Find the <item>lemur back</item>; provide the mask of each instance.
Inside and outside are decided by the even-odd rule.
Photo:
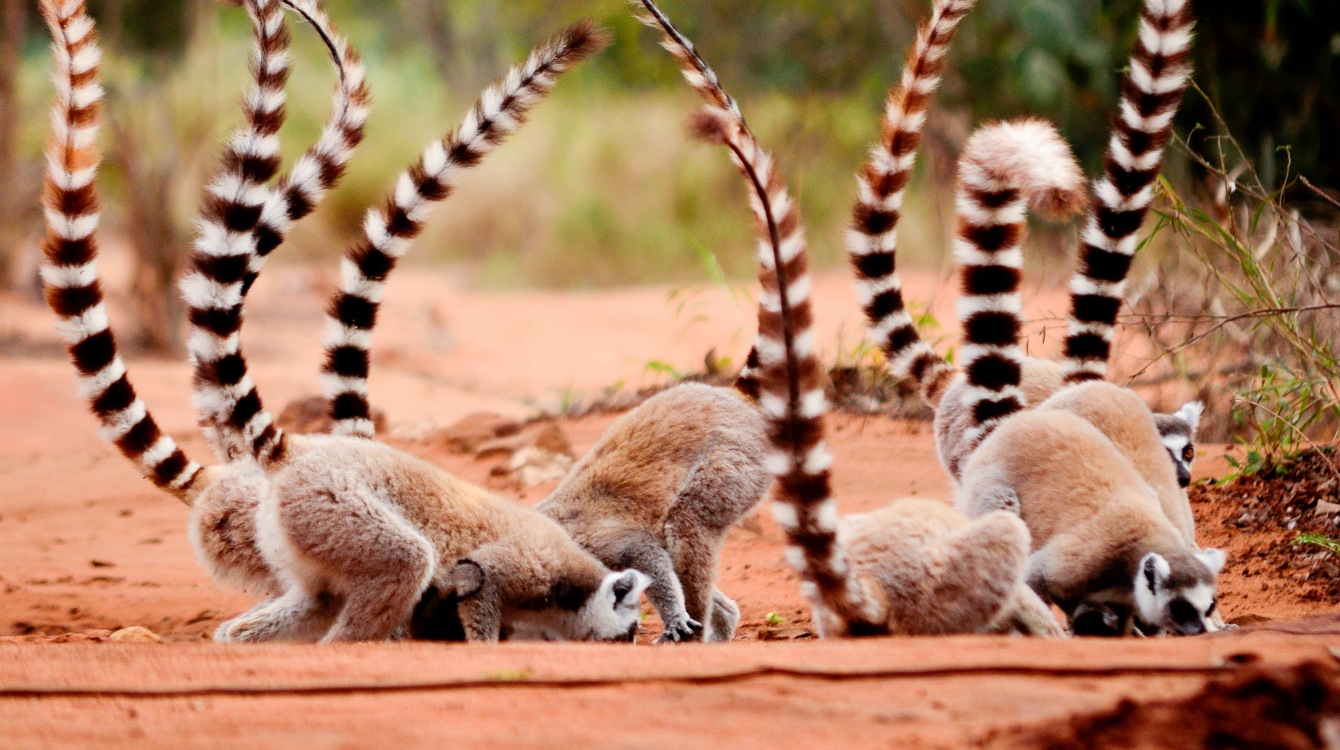
[[[573,542],[561,528],[542,515],[511,505],[413,458],[362,439],[285,436],[259,407],[259,398],[244,397],[224,423],[241,432],[246,459],[206,470],[189,461],[157,428],[128,382],[101,304],[95,258],[97,152],[93,145],[101,92],[97,79],[99,54],[82,0],[44,0],[43,10],[56,40],[58,93],[48,171],[48,236],[44,278],[94,411],[109,438],[157,484],[195,508],[197,552],[245,585],[281,588],[281,595],[224,624],[215,636],[223,640],[302,639],[351,640],[395,637],[407,631],[411,614],[429,584],[452,590],[466,634],[476,640],[523,637],[631,640],[639,622],[638,601],[646,580],[636,572],[612,573]],[[283,25],[277,0],[248,0],[246,4],[262,41],[256,75],[265,82],[287,66]],[[598,50],[604,39],[587,25],[576,27],[547,51],[568,65]],[[256,158],[245,170],[269,169],[268,135],[252,131],[235,141],[228,161]],[[241,285],[217,284],[210,289],[209,311],[231,310]],[[249,253],[219,254],[208,272],[248,267]],[[275,114],[278,93],[250,98],[249,112]],[[235,349],[212,361],[246,374],[240,353]],[[214,337],[194,337],[197,352]],[[214,181],[214,195],[227,186],[227,179]]]
[[[1214,613],[1216,577],[1224,558],[1217,550],[1197,550],[1170,521],[1134,463],[1093,422],[1072,412],[1046,405],[1021,413],[1001,424],[968,460],[956,505],[971,517],[1001,511],[1017,513],[1027,524],[1033,540],[1028,582],[1035,592],[1073,617],[1082,606],[1100,606],[1141,623],[1145,632],[1165,631],[1188,634],[1206,631],[1206,619]],[[1104,411],[1110,432],[1136,434],[1149,422],[1148,412],[1133,408],[1139,399],[1112,384],[1098,382],[1081,387],[1090,393],[1075,393],[1078,401],[1108,397],[1127,411]]]
[[[656,396],[615,422],[548,498],[535,507],[562,525],[576,541],[612,568],[633,568],[651,577],[648,597],[665,624],[663,642],[700,638],[708,642],[732,640],[739,617],[738,606],[715,586],[718,551],[731,527],[761,500],[772,480],[762,464],[767,444],[766,425],[756,406],[736,390],[686,383]]]
[[[774,513],[792,544],[787,557],[801,574],[804,589],[815,609],[815,620],[825,637],[893,632],[914,633],[967,632],[1012,629],[1059,635],[1058,625],[1022,582],[1029,534],[1020,520],[1004,512],[972,523],[947,507],[911,501],[843,522],[828,489],[830,458],[823,443],[823,419],[826,409],[818,360],[814,350],[806,245],[798,211],[772,161],[749,131],[734,102],[722,92],[712,72],[650,0],[643,0],[707,105],[692,124],[700,138],[728,147],[748,186],[759,232],[760,294],[759,332],[751,359],[751,372],[771,448],[765,467],[777,478]],[[919,48],[942,32],[936,23],[956,23],[958,16],[943,13],[953,2],[940,1],[930,23],[919,32]]]
[[[1018,355],[1007,369],[1023,371],[1001,391],[1001,404],[983,404],[979,392],[921,340],[906,311],[895,269],[895,234],[902,194],[913,160],[926,105],[938,79],[927,79],[918,89],[909,137],[890,139],[886,128],[884,148],[877,149],[861,176],[861,188],[848,245],[871,338],[881,345],[893,376],[909,379],[937,410],[937,445],[946,468],[957,481],[965,458],[991,426],[1014,409],[1034,406],[1066,385],[1104,377],[1110,342],[1136,241],[1135,237],[1152,200],[1152,183],[1160,168],[1163,150],[1172,135],[1172,118],[1187,86],[1192,21],[1186,0],[1146,0],[1141,16],[1140,33],[1127,70],[1104,166],[1104,176],[1094,184],[1095,202],[1086,222],[1080,264],[1070,284],[1071,308],[1061,367]],[[892,110],[901,120],[905,108]],[[942,68],[943,52],[935,57]]]

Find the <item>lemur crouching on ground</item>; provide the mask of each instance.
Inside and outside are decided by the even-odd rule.
[[[95,142],[102,91],[98,81],[100,53],[82,0],[43,0],[43,12],[55,39],[57,92],[44,201],[48,228],[42,272],[50,304],[103,434],[154,483],[216,523],[192,531],[200,553],[236,581],[280,589],[277,597],[219,627],[220,640],[366,640],[405,635],[414,609],[429,585],[452,591],[466,637],[477,640],[524,637],[631,640],[639,621],[638,599],[647,581],[637,571],[611,572],[573,542],[561,527],[537,513],[506,503],[412,457],[366,440],[345,437],[284,435],[262,409],[237,346],[236,325],[245,278],[259,267],[250,233],[260,222],[267,194],[264,184],[278,167],[274,136],[282,117],[282,82],[287,72],[286,36],[278,0],[247,0],[258,35],[257,93],[248,99],[249,127],[233,139],[224,173],[211,184],[205,229],[186,288],[194,329],[191,348],[218,450],[242,456],[226,465],[201,468],[161,432],[130,384],[106,316],[96,266],[97,195],[94,181],[100,160]],[[578,26],[539,55],[552,63],[537,91],[546,92],[558,72],[601,47],[602,38],[589,25]],[[315,178],[295,171],[294,182]],[[348,132],[340,129],[338,140],[347,146]],[[358,120],[356,104],[343,112]]]
[[[755,388],[771,446],[765,465],[777,479],[774,513],[792,544],[788,557],[801,574],[805,592],[815,609],[815,620],[825,637],[881,633],[928,634],[1012,630],[1058,636],[1061,630],[1045,606],[1023,583],[1029,536],[1020,519],[1005,512],[971,522],[947,506],[923,501],[903,501],[873,513],[841,520],[829,492],[828,471],[831,460],[821,442],[825,409],[821,369],[814,349],[807,252],[798,206],[792,201],[770,155],[759,147],[733,100],[722,91],[714,74],[651,1],[643,0],[694,87],[708,103],[693,121],[694,131],[705,140],[727,146],[746,181],[758,225],[761,294],[758,337],[745,375]],[[934,37],[959,17],[942,12],[922,31],[921,40]]]

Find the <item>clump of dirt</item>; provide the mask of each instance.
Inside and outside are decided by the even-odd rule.
[[[1201,546],[1218,546],[1229,552],[1229,565],[1226,572],[1246,578],[1261,578],[1284,583],[1288,592],[1303,601],[1340,603],[1340,557],[1326,548],[1308,544],[1291,544],[1303,533],[1332,537],[1340,537],[1340,484],[1328,463],[1340,463],[1340,456],[1331,448],[1324,454],[1311,450],[1272,470],[1241,476],[1223,485],[1202,482],[1187,489],[1198,524]],[[1260,591],[1266,591],[1270,583],[1262,579]]]
[[[1113,709],[1103,713],[1075,716],[1056,725],[993,738],[993,746],[1045,748],[1051,750],[1160,747],[1186,749],[1196,748],[1272,750],[1298,750],[1335,747],[1340,741],[1340,693],[1335,669],[1317,662],[1306,662],[1291,669],[1250,670],[1230,678],[1208,682],[1200,692],[1182,700],[1142,703],[1124,699]]]

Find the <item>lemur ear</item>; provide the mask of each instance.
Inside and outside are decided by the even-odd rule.
[[[1187,422],[1190,426],[1191,435],[1194,437],[1197,431],[1199,422],[1203,414],[1205,406],[1202,401],[1191,401],[1181,406],[1173,415]]]
[[[626,570],[613,583],[611,589],[614,595],[616,606],[628,599],[638,597],[647,584],[645,576],[636,570]]]
[[[483,586],[486,579],[485,569],[478,563],[469,559],[463,559],[458,561],[451,574],[451,584],[458,600],[463,601],[475,595]]]
[[[1209,568],[1213,574],[1217,574],[1221,571],[1226,561],[1226,555],[1223,551],[1216,548],[1205,548],[1196,557]]]
[[[1143,559],[1141,565],[1141,573],[1148,590],[1152,592],[1157,592],[1171,572],[1170,564],[1160,555],[1156,553],[1149,553]]]

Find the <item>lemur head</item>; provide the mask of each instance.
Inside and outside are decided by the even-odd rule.
[[[1195,458],[1195,437],[1200,419],[1204,410],[1204,404],[1199,401],[1192,401],[1185,404],[1177,411],[1172,414],[1156,414],[1155,419],[1162,443],[1170,454],[1176,469],[1179,485],[1184,488],[1190,485],[1191,477],[1191,468]]]
[[[1178,553],[1167,557],[1153,552],[1146,554],[1142,559],[1135,577],[1135,600],[1140,629],[1147,634],[1164,633],[1179,635],[1195,635],[1207,632],[1206,620],[1216,609],[1217,575],[1225,561],[1225,554],[1217,549],[1208,548],[1196,553]]]
[[[646,576],[635,570],[608,573],[601,579],[580,576],[572,581],[565,577],[552,582],[546,595],[506,607],[502,614],[502,638],[507,640],[584,641],[633,642],[641,621],[640,597],[650,581]],[[463,601],[478,594],[485,587],[487,571],[470,559],[459,561],[451,576],[456,601]]]

